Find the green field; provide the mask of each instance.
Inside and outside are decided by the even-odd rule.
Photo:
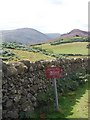
[[[6,45],[10,47],[2,49],[10,52],[5,56],[4,54],[3,60],[11,62],[12,60],[12,62],[22,60],[22,59],[32,61],[30,62],[34,62],[40,60],[50,60],[56,58],[59,54],[59,57],[65,57],[67,55],[68,58],[72,58],[77,57],[75,58],[87,57],[88,53],[88,47],[87,49],[88,42],[71,42],[73,43],[68,43],[56,45],[52,45],[49,43],[38,45],[21,47],[20,45],[21,48],[19,48],[19,45],[17,48],[16,44],[8,44]],[[14,55],[11,54],[16,54]],[[68,54],[73,54],[71,55]]]
[[[12,62],[22,60],[28,60],[32,62],[34,62],[40,60],[50,60],[55,58],[53,57],[52,57],[39,53],[30,52],[21,50],[9,49],[10,51],[16,54],[16,56],[12,57],[6,61]]]
[[[72,42],[74,43],[70,43],[57,45],[44,44],[35,46],[36,47],[41,47],[43,49],[49,50],[56,54],[77,54],[88,55],[88,49],[86,47],[88,43],[89,42]]]

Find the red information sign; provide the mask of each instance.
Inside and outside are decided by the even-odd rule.
[[[59,67],[47,67],[45,71],[46,77],[49,78],[61,78],[61,73],[62,69]]]

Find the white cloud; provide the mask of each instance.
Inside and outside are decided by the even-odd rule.
[[[57,32],[62,33],[67,32],[72,29],[77,28],[87,30],[88,18],[88,0],[0,0],[0,29],[10,29],[22,27],[31,27],[41,31],[42,32]]]
[[[53,3],[51,4],[58,5],[63,4],[63,1],[61,0],[48,0],[48,2]]]

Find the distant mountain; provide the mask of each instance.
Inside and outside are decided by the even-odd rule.
[[[58,38],[62,35],[59,33],[46,33],[46,35],[52,39]]]
[[[89,33],[88,32],[77,29],[74,29],[68,33],[64,34],[61,35],[61,38],[73,37],[77,36],[78,37],[82,37],[89,36],[87,35],[90,34],[90,33]]]
[[[52,38],[50,38],[46,35],[34,29],[30,28],[22,28],[20,29],[10,30],[6,30],[2,31],[2,35],[3,41],[10,42],[16,42],[26,44],[36,44],[46,42],[50,39]]]
[[[59,33],[49,33],[45,34],[38,31],[32,28],[22,28],[20,29],[8,30],[4,30],[0,32],[0,35],[2,35],[2,41],[7,42],[16,42],[24,44],[31,44],[29,45],[35,44],[44,43],[46,42],[55,40],[59,38],[64,38],[78,36],[85,37],[83,36],[88,36],[88,32],[77,29],[75,29],[71,31],[68,33],[60,35]],[[90,31],[89,34],[90,36]]]

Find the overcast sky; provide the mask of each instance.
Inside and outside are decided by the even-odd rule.
[[[44,33],[64,33],[68,32],[73,29],[77,29],[76,28],[84,30],[88,30],[88,0],[0,0],[0,30],[10,29],[23,28],[27,27],[36,29]]]

